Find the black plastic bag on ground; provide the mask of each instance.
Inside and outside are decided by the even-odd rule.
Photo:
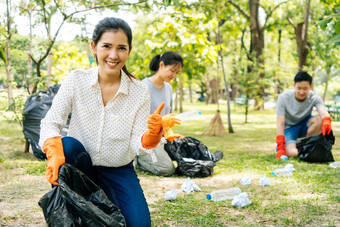
[[[334,160],[331,150],[333,145],[335,141],[335,138],[332,131],[328,134],[329,135],[323,136],[321,133],[301,140],[298,140],[296,146],[298,150],[298,156],[301,161],[310,162],[310,163],[314,163],[333,162]]]
[[[102,189],[101,189],[83,173],[71,165],[65,164],[60,168],[58,180],[59,185],[53,188],[40,199],[39,205],[43,210],[44,216],[48,226],[59,227],[92,226],[90,227],[109,226],[126,226],[124,217],[121,213],[120,209],[109,200]]]
[[[192,177],[205,177],[209,176],[213,173],[213,169],[217,162],[223,158],[223,153],[220,151],[216,151],[213,155],[210,151],[203,143],[196,139],[191,137],[186,137],[186,139],[176,138],[172,143],[168,141],[164,146],[164,148],[167,152],[172,160],[176,161],[178,166],[177,165],[176,172],[177,174]]]
[[[24,107],[23,116],[23,131],[26,138],[32,147],[33,153],[36,158],[44,160],[47,157],[38,144],[40,135],[40,122],[45,116],[52,105],[52,101],[54,97],[57,93],[61,85],[56,84],[49,87],[47,91],[39,91],[38,93],[31,96],[27,99]],[[62,131],[61,130],[61,135],[65,136],[67,133],[68,123]]]

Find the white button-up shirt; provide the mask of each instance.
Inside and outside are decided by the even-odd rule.
[[[135,79],[131,79],[121,70],[121,81],[120,86],[115,96],[104,106],[101,93],[100,85],[98,82],[98,73],[99,67],[95,67],[87,70],[77,70],[73,71],[66,77],[54,99],[51,107],[45,117],[41,122],[41,127],[39,145],[43,147],[44,142],[49,138],[60,136],[60,132],[65,126],[69,113],[72,112],[71,119],[68,132],[68,136],[74,137],[82,143],[89,154],[94,166],[98,166],[117,167],[125,165],[132,161],[136,155],[143,155],[152,151],[142,147],[141,140],[142,135],[147,131],[147,121],[150,110],[150,96],[146,85]]]

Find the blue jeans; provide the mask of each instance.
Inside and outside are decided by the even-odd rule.
[[[151,220],[147,202],[145,198],[132,162],[124,166],[118,167],[113,167],[93,166],[91,159],[84,147],[79,141],[72,137],[64,137],[62,140],[65,158],[65,162],[72,165],[84,173],[102,189],[113,203],[120,208],[122,213],[125,218],[127,226],[139,227],[144,227],[151,226]]]
[[[308,127],[309,121],[312,117],[312,115],[311,115],[307,117],[302,121],[296,125],[290,127],[285,129],[284,132],[286,144],[286,146],[291,143],[296,143],[296,141],[298,138],[305,137],[307,134]]]

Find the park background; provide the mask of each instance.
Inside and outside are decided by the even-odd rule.
[[[127,64],[128,70],[140,79],[152,75],[147,66],[154,55],[170,50],[180,53],[184,58],[184,67],[180,75],[171,84],[174,90],[174,109],[176,113],[192,110],[201,110],[203,116],[198,120],[185,122],[173,129],[178,133],[199,139],[213,151],[220,150],[224,152],[224,159],[217,163],[212,177],[192,179],[204,191],[187,194],[181,192],[180,186],[186,178],[177,176],[167,178],[154,176],[138,171],[150,208],[154,226],[230,226],[234,225],[329,226],[340,226],[339,169],[333,169],[327,164],[308,164],[295,159],[288,160],[297,169],[293,176],[288,178],[273,178],[270,171],[285,166],[285,162],[274,159],[276,119],[274,107],[277,96],[285,90],[292,88],[294,75],[301,70],[308,71],[314,78],[313,90],[317,92],[331,110],[337,110],[339,103],[336,97],[340,96],[339,0],[237,1],[215,1],[211,0],[191,1],[172,0],[154,1],[150,0],[128,1],[46,1],[42,0],[26,1],[1,0],[0,35],[0,226],[45,225],[42,212],[37,203],[40,197],[51,188],[45,179],[46,162],[37,160],[27,149],[22,131],[22,110],[27,97],[56,83],[61,83],[71,70],[95,66],[89,45],[94,25],[105,16],[118,16],[128,21],[133,30],[133,48]],[[237,186],[247,192],[252,203],[244,208],[233,208],[230,201],[214,203],[205,199],[205,195],[213,189],[227,188]],[[178,199],[172,202],[164,201],[164,193],[172,189],[178,189]],[[336,138],[340,133],[339,116],[334,112],[332,125]],[[257,181],[264,176],[271,177],[271,186],[261,187]],[[245,176],[250,176],[253,183],[249,186],[241,186],[239,180]],[[332,149],[335,160],[340,160],[340,147],[337,142]],[[217,130],[208,130],[211,123],[215,124]],[[202,94],[206,100],[198,101]],[[218,117],[223,121],[213,121]]]

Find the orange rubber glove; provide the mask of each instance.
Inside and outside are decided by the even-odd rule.
[[[165,129],[164,127],[164,137],[169,141],[172,143],[174,140],[174,139],[179,137],[183,139],[185,139],[185,137],[179,134],[175,134],[171,128],[170,127],[166,127]]]
[[[56,185],[60,185],[56,182],[58,178],[59,169],[64,163],[65,165],[65,159],[62,141],[60,137],[54,137],[46,140],[43,146],[43,149],[46,154],[47,158],[47,164],[46,177],[49,183]]]
[[[157,109],[156,109],[154,113],[149,116],[148,123],[148,131],[143,134],[141,141],[144,148],[149,149],[153,148],[157,146],[162,137],[163,132],[162,119],[161,112],[163,108],[165,103],[163,101]]]
[[[285,139],[284,135],[277,135],[276,140],[278,152],[276,154],[276,158],[279,159],[280,159],[282,155],[288,156],[286,154],[285,143]]]
[[[175,125],[179,125],[181,124],[181,120],[173,115],[176,115],[173,113],[171,114],[167,114],[162,117],[162,124],[165,129],[167,127],[171,128]]]
[[[322,135],[325,136],[327,134],[328,135],[332,129],[331,124],[331,118],[328,116],[327,116],[323,118],[322,121]]]

